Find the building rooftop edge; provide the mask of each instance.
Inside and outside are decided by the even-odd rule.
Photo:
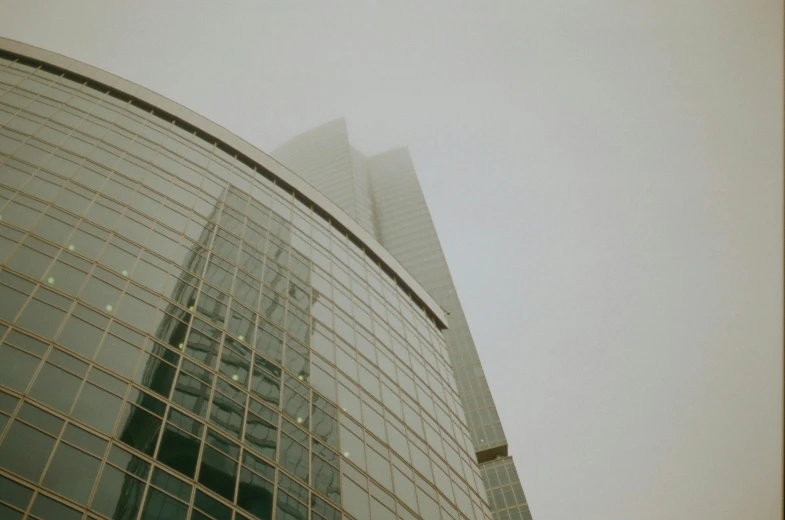
[[[218,144],[222,144],[236,154],[262,168],[262,176],[266,172],[280,183],[311,203],[316,211],[327,216],[370,252],[379,262],[397,278],[399,282],[432,316],[440,328],[447,328],[448,323],[446,313],[406,269],[364,228],[314,187],[272,157],[225,128],[176,102],[142,86],[98,68],[60,54],[14,40],[0,37],[0,50],[59,70],[64,74],[87,80],[162,112],[196,130],[205,141],[213,140]]]

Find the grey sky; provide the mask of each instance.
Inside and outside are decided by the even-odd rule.
[[[212,119],[268,152],[293,135],[337,117],[347,116],[352,142],[367,155],[407,144],[416,165],[503,422],[535,519],[693,519],[780,518],[782,479],[782,84],[782,3],[774,0],[652,0],[417,2],[262,2],[0,0],[0,35],[58,52],[138,82]]]

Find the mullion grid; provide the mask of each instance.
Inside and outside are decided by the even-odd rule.
[[[344,243],[345,245],[345,242]]]

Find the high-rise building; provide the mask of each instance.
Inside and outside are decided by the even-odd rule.
[[[411,159],[406,149],[402,148],[370,157],[362,156],[350,143],[345,120],[341,119],[323,125],[290,140],[271,154],[320,190],[375,235],[381,243],[429,293],[448,314],[449,327],[444,333],[460,396],[466,416],[477,461],[480,465],[490,504],[496,520],[519,520],[531,519],[530,511],[512,459],[508,454],[507,441],[443,252]],[[371,208],[370,214],[364,209],[360,212],[356,208]]]
[[[371,162],[351,150],[355,205],[336,204],[284,166],[221,127],[140,86],[71,59],[16,42],[0,39],[0,519],[335,520],[490,519],[491,515],[444,336],[449,319],[431,295],[377,239],[372,200],[367,190]]]

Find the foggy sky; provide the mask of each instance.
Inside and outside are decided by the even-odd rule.
[[[403,145],[411,152],[508,437],[534,519],[779,519],[782,482],[782,25],[782,3],[774,0],[410,1],[375,2],[0,0],[0,34],[89,63],[152,89],[213,120],[266,151],[321,123],[346,115],[354,146],[369,155]]]

